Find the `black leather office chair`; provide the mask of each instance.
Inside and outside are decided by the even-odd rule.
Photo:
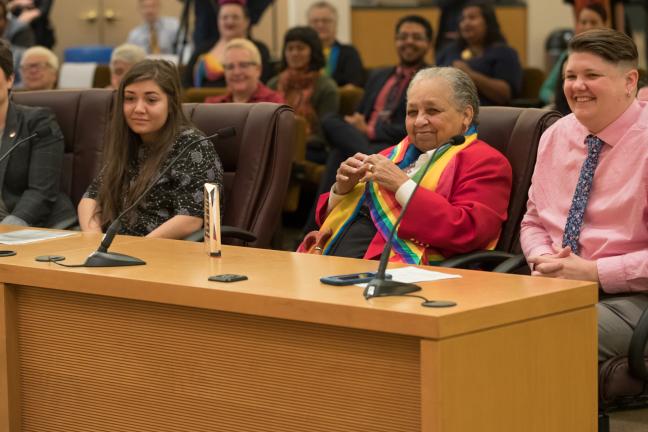
[[[508,210],[508,220],[504,223],[495,251],[482,251],[456,256],[444,261],[439,265],[448,267],[491,269],[504,262],[511,267],[518,267],[523,262],[506,261],[522,253],[519,241],[521,221],[525,213],[528,193],[535,164],[538,145],[543,132],[562,116],[557,112],[539,109],[506,107],[484,107],[480,109],[479,128],[479,137],[505,155],[512,166],[513,176],[512,188]],[[509,267],[501,267],[498,271],[509,270]]]

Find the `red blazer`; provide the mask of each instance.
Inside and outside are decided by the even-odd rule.
[[[415,241],[441,253],[446,258],[456,254],[469,252],[486,248],[500,233],[502,223],[506,220],[512,181],[512,170],[508,161],[502,154],[483,141],[478,140],[457,154],[449,163],[441,175],[435,192],[420,187],[413,197],[398,229],[397,236]],[[387,241],[378,232],[370,244],[364,258],[369,259],[378,259]],[[325,220],[329,193],[320,196],[317,206],[316,220],[319,226]],[[391,149],[385,149],[382,154],[388,153]]]

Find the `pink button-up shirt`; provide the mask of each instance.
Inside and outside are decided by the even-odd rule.
[[[585,214],[579,242],[583,259],[596,260],[599,279],[603,290],[609,293],[648,291],[648,103],[635,101],[618,119],[596,135],[604,141]],[[565,223],[581,168],[587,154],[585,139],[590,132],[571,114],[557,122],[542,135],[540,142],[538,156],[530,190],[526,213],[521,226],[521,244],[526,257],[552,253],[552,244],[561,246]]]

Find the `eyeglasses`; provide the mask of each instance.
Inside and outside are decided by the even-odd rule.
[[[397,33],[395,39],[398,41],[405,41],[409,38],[416,42],[423,42],[428,40],[426,36],[424,34],[416,33],[408,33],[402,32],[404,33]]]
[[[257,63],[251,61],[249,62],[245,62],[233,63],[223,64],[223,69],[227,71],[232,71],[236,68],[243,69],[247,69],[249,68],[257,65]]]
[[[40,71],[51,66],[49,63],[45,62],[39,62],[35,63],[27,64],[23,64],[19,67],[22,72],[33,71]]]
[[[331,24],[335,22],[335,20],[331,18],[313,18],[309,20],[309,24],[311,25],[315,25],[320,24],[327,25]]]

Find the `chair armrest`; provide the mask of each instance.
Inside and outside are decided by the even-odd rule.
[[[221,238],[233,238],[241,240],[247,243],[250,243],[256,241],[256,236],[252,233],[246,230],[239,228],[231,226],[221,226]],[[204,231],[205,230],[201,229],[196,231],[188,236],[183,240],[199,242],[204,240]]]
[[[464,268],[470,265],[485,263],[491,264],[500,263],[514,256],[513,254],[492,250],[494,251],[478,251],[460,255],[454,256],[443,261],[438,265],[442,267],[459,268]]]
[[[221,237],[233,238],[241,240],[247,243],[250,243],[256,241],[256,236],[252,233],[246,230],[237,227],[229,226],[221,226]]]
[[[648,373],[646,366],[644,355],[645,350],[648,339],[648,307],[642,314],[634,330],[630,343],[628,354],[628,361],[629,371],[631,375],[641,380],[648,381]]]
[[[526,264],[526,260],[523,254],[518,254],[511,257],[507,259],[495,267],[491,272],[500,273],[512,273],[513,271],[518,269]]]
[[[538,98],[519,98],[511,100],[509,105],[514,107],[527,108],[540,108],[544,105],[542,101]]]

